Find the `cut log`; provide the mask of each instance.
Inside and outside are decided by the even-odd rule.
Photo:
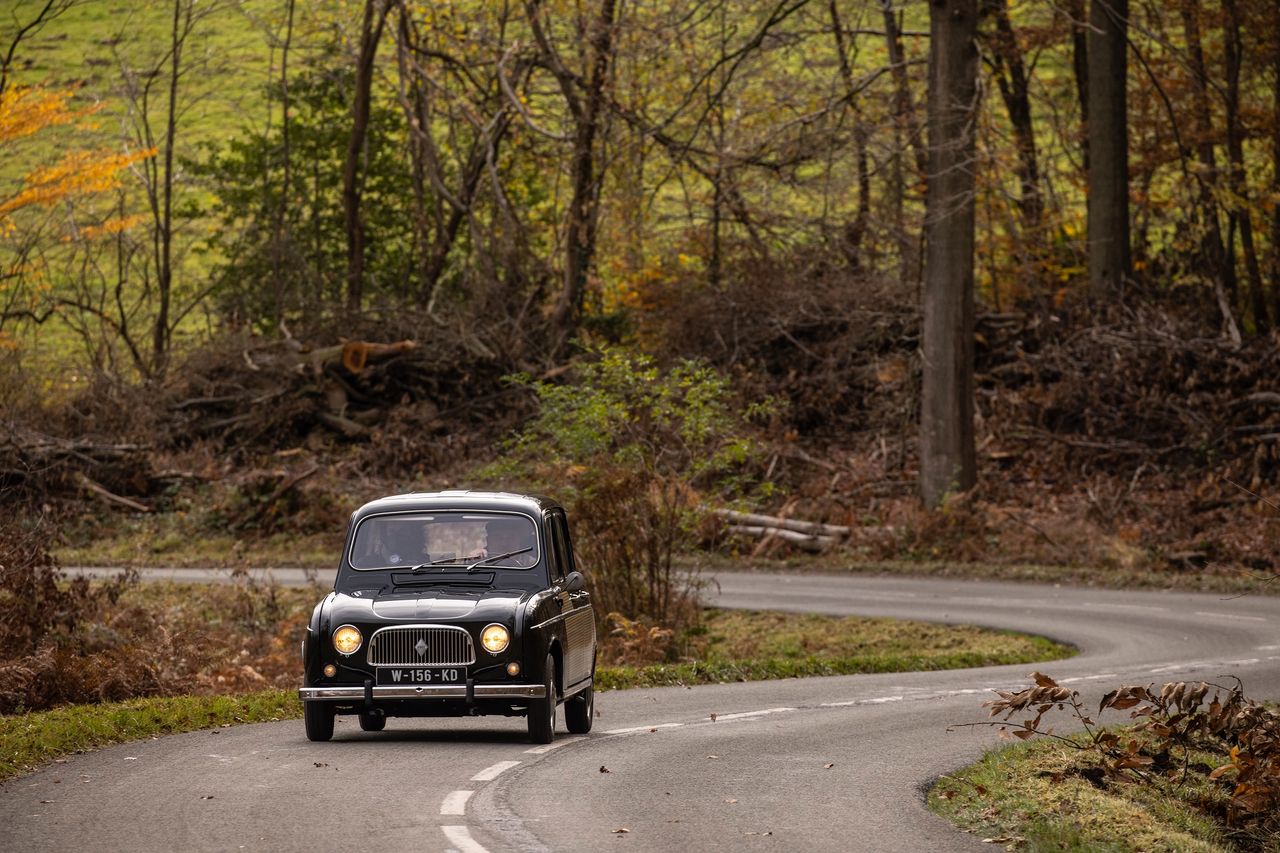
[[[850,527],[792,519],[787,519],[759,514],[746,513],[725,509],[719,509],[714,512],[734,524],[751,525],[788,530],[806,534],[830,537],[848,537],[852,531]]]
[[[780,539],[808,551],[821,552],[837,542],[834,537],[807,534],[792,530],[764,526],[742,525],[730,525],[728,529],[730,533],[761,538],[773,538]]]

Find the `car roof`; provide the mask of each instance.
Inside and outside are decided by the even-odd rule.
[[[546,496],[487,491],[461,490],[413,493],[385,496],[366,503],[353,514],[353,522],[371,514],[410,511],[425,509],[495,510],[520,511],[537,516],[544,510],[561,507],[558,502]]]

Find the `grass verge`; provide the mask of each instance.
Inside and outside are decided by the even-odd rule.
[[[1038,741],[995,750],[961,771],[941,778],[928,794],[929,807],[965,831],[1014,851],[1152,851],[1204,852],[1279,849],[1230,832],[1219,822],[1226,811],[1231,786],[1207,779],[1207,768],[1221,763],[1221,757],[1193,752],[1187,762],[1196,768],[1169,780],[1146,784],[1108,779],[1091,755],[1056,741]],[[1125,739],[1144,739],[1126,727],[1117,728]],[[1086,743],[1082,735],[1075,743]]]
[[[795,614],[710,611],[696,639],[706,656],[696,662],[663,665],[599,667],[596,680],[602,690],[855,673],[924,670],[1061,659],[1072,650],[1044,639],[982,629],[876,619],[821,617]],[[239,695],[158,697],[107,703],[74,705],[20,715],[0,716],[0,780],[7,779],[68,754],[161,735],[247,723],[274,721],[301,716],[301,704],[292,690],[269,690]],[[171,584],[163,589],[142,588],[137,594],[159,605],[183,588]]]
[[[64,706],[46,711],[0,717],[0,781],[27,772],[36,766],[68,754],[157,736],[248,723],[267,722],[302,716],[302,706],[294,691],[269,690],[254,693],[230,696],[187,696],[142,698],[118,702]]]

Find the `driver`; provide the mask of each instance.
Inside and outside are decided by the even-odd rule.
[[[422,524],[409,521],[391,520],[386,523],[383,533],[383,555],[389,564],[394,566],[405,565],[416,565],[425,561],[427,557],[425,528]]]
[[[529,522],[514,518],[502,518],[492,520],[486,523],[486,547],[475,556],[482,557],[494,557],[505,554],[511,555],[497,562],[501,564],[523,567],[531,567],[538,562],[533,526]]]

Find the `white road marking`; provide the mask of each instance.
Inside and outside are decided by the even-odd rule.
[[[548,744],[524,750],[525,754],[544,754],[554,749],[580,741],[584,737],[571,737],[559,739]]]
[[[822,703],[820,707],[847,707],[864,705],[881,704],[903,701],[905,697],[901,695],[894,696],[878,697],[866,699],[837,702]]]
[[[478,782],[487,782],[495,779],[504,772],[520,764],[520,761],[501,761],[481,771],[472,777],[471,781]]]
[[[1267,651],[1280,650],[1280,645],[1264,645],[1256,647],[1259,651]]]
[[[440,815],[464,815],[467,802],[472,795],[474,791],[466,790],[456,790],[449,793],[443,800],[440,810]]]
[[[449,843],[460,853],[488,853],[487,849],[474,840],[466,826],[456,826],[452,825],[440,827]]]
[[[783,707],[756,711],[736,713],[732,714],[717,715],[716,722],[725,721],[754,718],[771,714],[790,712],[798,709],[787,707]]]
[[[1067,678],[1058,680],[1058,684],[1068,684],[1089,681],[1112,679],[1119,677],[1113,673],[1105,673],[1105,674]]]
[[[1265,622],[1269,621],[1266,617],[1247,616],[1243,615],[1222,613],[1207,611],[1195,611],[1195,615],[1226,619]]]
[[[604,734],[609,735],[618,735],[644,731],[649,731],[655,729],[668,729],[682,727],[684,723],[666,723],[654,725],[633,727],[606,731]]]

